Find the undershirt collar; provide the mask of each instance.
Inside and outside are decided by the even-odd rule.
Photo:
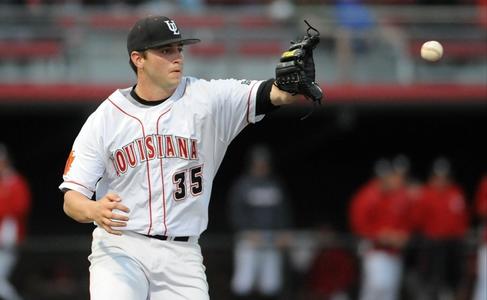
[[[155,106],[160,104],[167,100],[169,97],[160,100],[154,101],[149,101],[142,98],[135,92],[135,89],[136,85],[134,85],[131,90],[130,93],[130,94],[134,99],[135,100],[141,104],[149,106]]]

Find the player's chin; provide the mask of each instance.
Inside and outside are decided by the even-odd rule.
[[[171,72],[170,72],[168,77],[170,78],[168,79],[174,80],[179,82],[181,80],[182,76],[182,71],[173,71]]]

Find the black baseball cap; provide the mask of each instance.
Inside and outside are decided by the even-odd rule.
[[[183,39],[181,33],[174,20],[171,19],[164,16],[150,16],[137,21],[130,31],[127,38],[127,48],[129,55],[133,51],[141,51],[174,43],[179,43],[184,45],[188,44],[192,44],[200,42],[200,39],[196,39],[192,38],[188,39]]]

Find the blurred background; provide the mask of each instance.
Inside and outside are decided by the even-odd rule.
[[[202,0],[158,1],[0,0],[0,140],[9,152],[1,157],[23,176],[24,198],[15,218],[25,229],[25,235],[14,242],[18,259],[0,260],[0,295],[6,296],[12,285],[24,299],[88,299],[88,270],[92,225],[76,223],[63,214],[61,193],[58,188],[70,147],[87,116],[116,88],[131,86],[136,81],[129,67],[125,44],[128,30],[138,18],[152,13],[174,17],[184,36],[201,38],[203,43],[185,48],[185,74],[203,78],[267,79],[274,76],[274,69],[281,52],[306,32],[305,19],[321,32],[321,41],[314,53],[317,79],[325,93],[323,104],[304,120],[299,120],[313,109],[306,101],[275,111],[259,123],[246,128],[232,143],[214,182],[209,227],[201,239],[212,299],[388,299],[386,293],[398,294],[399,299],[487,299],[486,286],[487,257],[485,223],[487,219],[487,147],[485,141],[487,125],[487,3],[482,0]],[[269,194],[237,188],[242,176],[275,177],[277,201],[249,201]],[[444,57],[434,64],[420,58],[421,43],[435,39],[444,45]],[[262,222],[261,208],[271,203],[282,203],[280,223]],[[270,159],[267,172],[253,170],[251,162],[254,157]],[[0,221],[6,233],[9,205],[0,203]],[[248,254],[244,265],[256,266],[246,274],[240,268],[242,251]],[[0,201],[14,201],[6,196],[7,185],[0,184]],[[6,250],[8,238],[0,234],[0,249]],[[249,209],[237,210],[233,205],[247,205]],[[242,218],[256,222],[236,222]]]

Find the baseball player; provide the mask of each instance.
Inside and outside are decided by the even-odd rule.
[[[424,299],[430,299],[454,297],[458,290],[462,279],[462,261],[464,244],[463,240],[468,229],[469,219],[465,193],[459,184],[455,182],[449,160],[440,156],[434,162],[427,181],[423,187],[415,206],[415,227],[421,239],[419,250],[419,258],[421,269],[421,282],[424,286]]]
[[[364,300],[392,300],[399,299],[399,293],[403,269],[402,258],[402,251],[407,242],[411,229],[410,219],[412,214],[412,207],[405,189],[405,176],[404,169],[396,167],[388,161],[382,159],[376,162],[375,170],[376,176],[358,190],[351,200],[350,211],[350,224],[353,231],[361,240],[362,276],[361,289],[359,299]]]
[[[243,299],[251,298],[254,289],[261,295],[265,296],[269,299],[277,299],[282,290],[283,279],[282,272],[284,265],[284,254],[281,247],[288,245],[289,235],[285,231],[291,228],[292,220],[290,205],[284,188],[278,177],[274,173],[271,158],[271,151],[265,146],[259,145],[253,147],[249,152],[248,165],[249,169],[234,184],[230,192],[230,222],[236,231],[234,258],[234,272],[232,280],[232,291]]]
[[[4,144],[0,143],[0,299],[11,300],[18,300],[22,299],[14,287],[8,280],[15,266],[18,254],[17,249],[20,244],[25,238],[27,218],[30,209],[31,199],[31,195],[29,185],[25,178],[18,173],[12,163],[7,148]]]
[[[92,252],[90,256],[90,299],[118,299],[122,300],[157,299],[169,300],[188,299],[194,300],[209,299],[208,287],[198,239],[208,224],[208,208],[213,180],[229,144],[244,127],[262,119],[264,115],[278,106],[295,102],[299,94],[318,102],[323,95],[314,81],[314,65],[311,52],[319,40],[318,36],[309,34],[283,54],[276,68],[276,78],[264,81],[246,80],[204,80],[183,76],[184,57],[182,52],[185,45],[197,43],[199,39],[184,39],[174,20],[161,16],[151,16],[138,21],[128,33],[127,44],[130,65],[137,74],[137,83],[132,87],[116,90],[88,118],[75,140],[66,165],[62,183],[59,188],[64,192],[64,212],[78,222],[94,222],[97,226],[93,233]],[[96,201],[90,201],[95,194]]]

